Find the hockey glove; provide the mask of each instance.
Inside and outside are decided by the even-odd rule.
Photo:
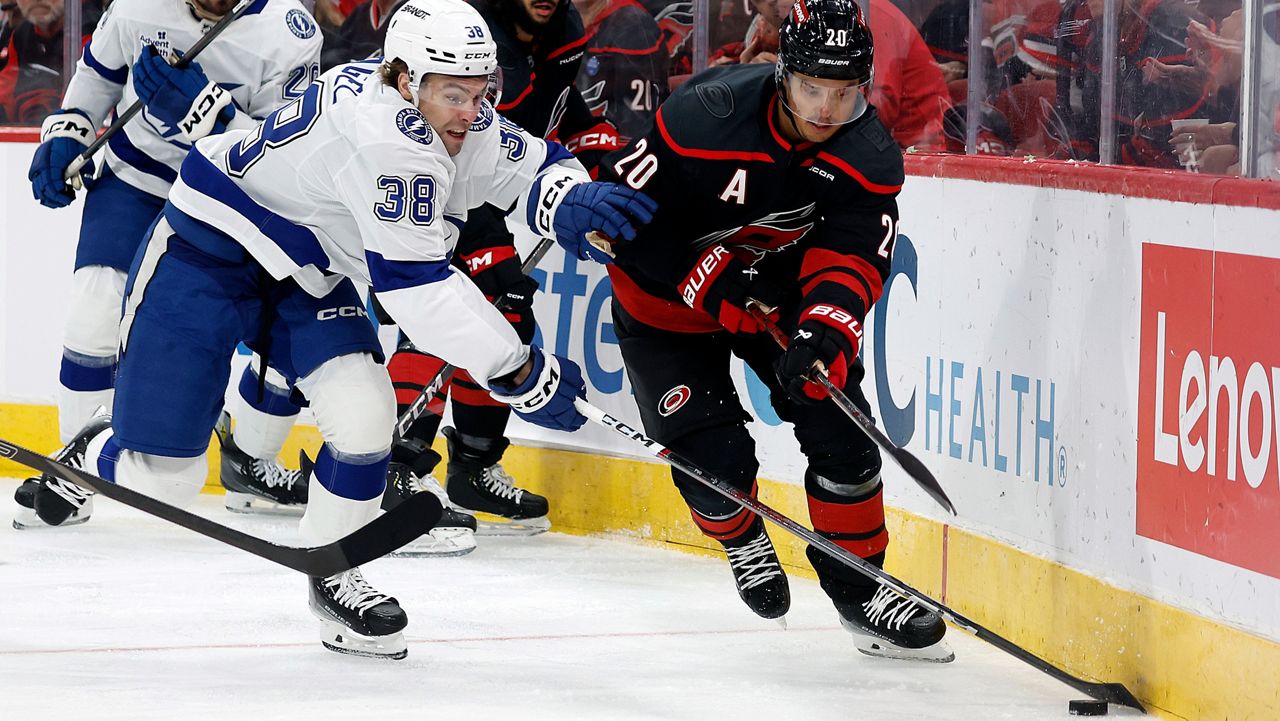
[[[610,254],[592,245],[586,234],[595,231],[604,234],[612,241],[633,240],[636,236],[636,226],[649,223],[657,209],[657,203],[643,193],[614,183],[591,182],[577,184],[570,188],[556,210],[553,221],[553,228],[557,241],[565,250],[581,260],[589,259],[604,264],[612,263]]]
[[[94,169],[92,161],[85,162],[79,174],[68,183],[63,177],[66,170],[80,153],[91,143],[95,136],[94,129],[86,114],[79,110],[66,109],[56,111],[45,119],[41,128],[41,143],[37,148],[27,176],[32,183],[33,195],[44,207],[59,208],[69,205],[75,198],[75,191],[90,184]]]
[[[514,247],[507,245],[498,245],[480,249],[460,255],[460,260],[465,263],[469,276],[475,284],[491,301],[503,303],[503,313],[523,313],[532,307],[534,294],[539,287],[536,280],[524,274]]]
[[[731,333],[759,333],[764,327],[747,311],[748,300],[755,300],[768,309],[775,309],[781,301],[783,294],[779,288],[761,279],[758,271],[739,260],[724,245],[714,244],[702,253],[691,271],[679,285],[679,290],[685,303],[691,307],[705,311]]]
[[[808,379],[812,373],[824,372],[835,387],[843,389],[848,377],[848,370],[857,357],[862,336],[862,329],[859,321],[846,311],[822,303],[811,307],[801,314],[797,329],[782,357],[775,362],[775,371],[779,381],[792,399],[804,403],[815,403],[828,397],[826,388]]]
[[[230,93],[207,77],[198,63],[193,62],[184,68],[175,68],[153,45],[148,45],[133,66],[132,81],[135,92],[144,104],[148,113],[171,128],[177,128],[188,141],[193,143],[209,134],[223,131],[236,113]]]
[[[617,128],[607,120],[602,119],[597,124],[588,129],[571,136],[564,141],[565,148],[571,152],[587,170],[593,179],[597,176],[599,163],[609,153],[623,146]]]
[[[571,360],[546,353],[536,346],[530,346],[530,355],[533,365],[528,377],[517,386],[500,379],[491,380],[491,395],[497,400],[509,404],[514,412],[524,420],[552,430],[575,431],[588,420],[574,406],[575,398],[586,398],[585,386],[579,366]]]

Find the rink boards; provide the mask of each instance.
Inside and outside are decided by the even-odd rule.
[[[864,387],[885,433],[929,464],[955,502],[961,516],[949,521],[895,469],[885,470],[893,546],[890,569],[994,630],[1081,674],[1128,684],[1144,701],[1179,717],[1267,718],[1279,706],[1280,608],[1280,349],[1273,337],[1280,292],[1280,194],[1208,179],[1106,169],[1084,172],[1058,164],[911,157],[892,277],[866,328]],[[52,402],[77,213],[48,211],[30,201],[24,173],[33,145],[0,142],[0,199],[6,220],[0,247],[0,338],[0,436],[46,449],[56,442]],[[517,444],[505,465],[532,488],[552,496],[555,527],[578,533],[618,532],[703,549],[664,468],[639,460],[641,455],[596,427],[568,436],[513,424]],[[541,263],[536,307],[544,346],[575,358],[583,367],[593,402],[624,419],[637,420],[608,315],[609,283],[601,270],[554,251]],[[798,483],[805,467],[795,443],[740,366],[735,368],[761,456],[762,498],[801,519],[807,517]],[[799,545],[774,532],[786,560],[807,570]],[[314,429],[298,428],[285,457],[315,443]]]

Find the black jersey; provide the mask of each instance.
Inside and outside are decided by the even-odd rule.
[[[881,294],[889,271],[898,218],[896,198],[904,179],[902,153],[872,108],[824,143],[791,145],[772,122],[777,99],[772,65],[740,65],[708,70],[687,82],[659,108],[652,130],[604,159],[599,178],[641,189],[659,203],[657,213],[632,242],[616,245],[616,262],[609,268],[616,299],[630,315],[647,324],[675,331],[706,332],[721,330],[715,319],[681,300],[716,245],[724,247],[730,262],[751,265],[762,278],[789,291],[787,305],[826,303],[849,312],[860,322]]]
[[[517,37],[515,23],[509,7],[513,0],[469,0],[484,18],[497,45],[498,61],[502,76],[502,96],[497,108],[503,115],[535,135],[546,138],[570,136],[595,124],[574,83],[584,56],[587,41],[580,15],[570,2],[562,1],[548,23],[532,43],[524,43]]]
[[[661,30],[645,8],[634,0],[611,0],[587,29],[587,57],[578,76],[577,84],[591,112],[598,117],[607,118],[624,138],[638,137],[649,129],[655,110],[665,99],[668,93],[667,79],[669,58],[663,43]]]

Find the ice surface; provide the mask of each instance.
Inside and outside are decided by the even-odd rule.
[[[633,541],[548,534],[531,538],[483,538],[474,554],[454,559],[384,559],[365,568],[372,584],[398,597],[409,614],[408,659],[397,662],[343,656],[322,649],[300,575],[101,498],[91,521],[75,528],[21,531],[9,529],[14,481],[0,481],[0,719],[302,719],[537,719],[810,720],[861,719],[1068,720],[1067,705],[1079,694],[955,628],[947,634],[959,658],[946,665],[869,658],[857,653],[816,582],[793,578],[789,630],[755,617],[738,599],[725,561],[681,554]],[[216,497],[201,497],[197,511],[276,541],[296,543],[293,521],[229,515]],[[1112,717],[1138,715],[1113,706]]]

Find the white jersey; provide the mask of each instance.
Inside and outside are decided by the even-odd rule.
[[[322,37],[315,22],[297,0],[255,0],[242,16],[232,21],[195,59],[209,79],[230,92],[237,110],[230,127],[250,128],[272,110],[297,97],[317,76]],[[97,128],[113,108],[120,113],[137,101],[131,79],[131,69],[147,44],[175,54],[189,50],[215,23],[197,18],[183,0],[114,0],[103,15],[82,54],[61,106],[83,110]],[[104,160],[112,172],[131,185],[159,197],[165,196],[191,146],[177,132],[144,110],[109,139]]]
[[[472,373],[481,382],[514,371],[528,356],[512,327],[469,280],[449,262],[469,210],[486,203],[513,210],[539,236],[551,235],[551,219],[565,190],[590,178],[562,146],[532,136],[500,116],[485,102],[458,155],[452,157],[419,110],[379,78],[379,60],[339,65],[323,75],[302,97],[276,111],[254,130],[233,130],[201,140],[185,162],[170,195],[166,216],[177,233],[191,238],[212,228],[240,243],[275,279],[292,278],[309,293],[321,298],[345,276],[370,286],[402,331],[420,348]]]

